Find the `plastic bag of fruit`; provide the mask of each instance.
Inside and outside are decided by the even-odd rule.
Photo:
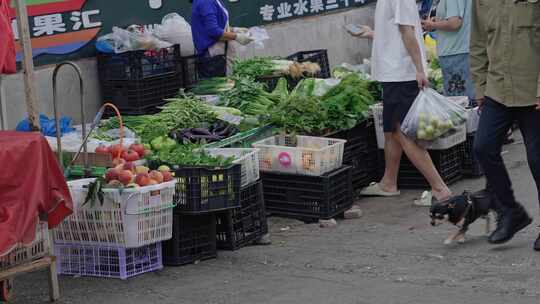
[[[401,126],[401,131],[410,138],[419,143],[429,143],[434,141],[462,125],[466,122],[466,109],[460,105],[449,100],[432,89],[425,89],[420,92],[410,109]]]

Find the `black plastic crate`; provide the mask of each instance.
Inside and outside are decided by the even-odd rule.
[[[294,218],[302,220],[306,222],[311,222],[321,219],[329,219],[341,214],[352,206],[353,202],[352,177],[352,171],[350,166],[344,166],[338,169],[321,176],[308,176],[261,172],[262,177],[266,210],[272,215]]]
[[[430,150],[429,152],[435,167],[446,184],[450,185],[462,179],[462,176],[461,145],[457,145],[445,150]],[[398,177],[398,187],[406,189],[426,189],[431,187],[423,176],[408,159],[405,154],[403,154]],[[384,174],[384,150],[380,150],[379,155],[380,163],[379,172],[379,177]]]
[[[204,260],[215,258],[217,257],[216,236],[216,225],[215,214],[192,215],[173,214],[173,230],[172,239],[167,241],[163,242],[163,264],[170,266],[179,266],[193,263]]]
[[[204,78],[203,75],[200,75],[200,65],[213,65],[213,61],[219,61],[223,60],[224,55],[207,58],[202,58],[195,55],[191,56],[181,57],[184,83],[184,88],[192,88],[200,79]],[[217,76],[226,76],[226,69],[223,69]]]
[[[263,236],[268,233],[268,227],[265,206],[263,196],[262,182],[258,181],[243,188],[240,193],[241,207],[236,209],[218,213],[216,213],[216,220],[217,242],[218,249],[231,250],[235,250],[251,244],[258,240]]]
[[[226,167],[184,167],[174,168],[175,175],[177,182],[176,186],[175,201],[177,205],[174,210],[177,213],[194,214],[226,210],[240,207],[241,166],[239,164]]]
[[[321,78],[325,79],[331,77],[331,73],[327,50],[322,49],[320,50],[304,51],[298,52],[286,57],[287,60],[295,61],[300,63],[307,62],[317,63],[320,66],[321,70],[318,74],[311,76],[317,78]],[[280,77],[263,77],[258,79],[258,81],[264,83],[268,91],[273,91],[277,85],[277,83]],[[293,90],[302,78],[293,78],[289,76],[286,76],[289,90]]]
[[[352,129],[339,132],[327,135],[327,137],[348,140],[345,144],[343,158],[343,164],[348,165],[352,167],[352,175],[353,189],[357,190],[369,185],[369,183],[377,180],[378,174],[378,152],[373,117],[360,123]]]
[[[480,177],[484,175],[483,169],[481,167],[473,152],[473,146],[476,133],[467,134],[467,138],[466,142],[461,145],[462,167],[463,175],[471,177]]]
[[[151,77],[139,80],[130,80],[106,81],[102,86],[103,98],[105,102],[110,102],[116,106],[123,115],[132,115],[153,114],[159,111],[158,107],[166,103],[164,99],[173,97],[177,95],[179,90],[182,86],[182,81],[181,74],[175,73]]]
[[[180,46],[176,45],[169,48],[165,48],[157,51],[131,51],[119,54],[111,53],[97,53],[98,72],[101,82],[124,80],[139,80],[156,76],[162,76],[168,74],[175,74],[181,72],[182,67],[181,65]]]

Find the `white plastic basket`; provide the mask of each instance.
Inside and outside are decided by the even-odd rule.
[[[246,148],[215,148],[213,149],[204,149],[207,153],[213,156],[235,157],[237,159],[232,162],[235,164],[241,164],[241,186],[243,187],[248,185],[259,180],[260,175],[259,170],[259,166],[258,149]]]
[[[28,246],[20,245],[16,247],[11,252],[4,256],[0,257],[0,271],[6,270],[13,267],[38,259],[45,256],[49,253],[49,233],[47,223],[39,221],[36,227],[36,232],[35,237],[32,243]]]
[[[68,182],[69,188],[74,204],[73,214],[63,221],[54,231],[54,242],[61,244],[85,244],[134,248],[158,242],[172,238],[172,223],[176,180],[159,184],[133,189],[104,189],[104,202],[102,206],[98,200],[92,207],[90,202],[83,206],[88,189],[84,187],[95,179],[82,179]]]
[[[425,148],[433,150],[444,150],[452,147],[458,144],[463,143],[466,139],[467,130],[465,125],[459,127],[456,131],[436,140],[430,145]],[[376,133],[377,143],[379,149],[384,149],[385,139],[384,135],[383,122],[383,108],[382,103],[371,106],[371,108],[373,113]]]
[[[425,148],[432,150],[445,150],[453,147],[466,141],[466,137],[467,133],[465,124],[459,126],[456,130],[449,133],[440,138],[439,138]]]
[[[261,171],[266,171],[287,173],[303,175],[319,176],[338,168],[342,166],[344,146],[347,140],[305,136],[279,135],[264,139],[253,144],[253,147],[259,149],[259,166]]]

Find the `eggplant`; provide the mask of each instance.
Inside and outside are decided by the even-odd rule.
[[[212,134],[208,129],[204,128],[192,128],[191,131],[196,134],[207,135],[212,135]]]

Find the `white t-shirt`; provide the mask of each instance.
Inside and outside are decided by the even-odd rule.
[[[427,74],[427,66],[420,19],[417,5],[415,0],[378,0],[376,4],[373,48],[372,51],[372,77],[379,82],[397,82],[412,81],[416,80],[416,69],[411,57],[405,47],[399,29],[399,25],[405,25],[414,26],[421,51],[424,70]]]

